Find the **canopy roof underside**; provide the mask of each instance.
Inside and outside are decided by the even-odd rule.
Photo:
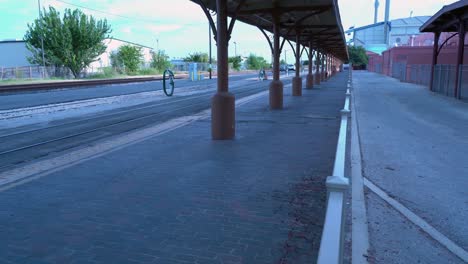
[[[459,29],[460,22],[465,23],[465,29],[468,19],[468,0],[462,0],[445,6],[440,10],[425,23],[420,27],[420,32],[457,32]]]
[[[296,41],[296,32],[300,35],[300,44],[308,47],[311,40],[313,48],[328,53],[342,60],[347,60],[348,56],[346,44],[337,3],[337,0],[279,0],[275,1],[269,0],[228,0],[228,15],[235,18],[240,21],[257,27],[266,31],[273,32],[274,21],[278,21],[280,26],[280,36],[292,41]],[[191,0],[194,2],[205,6],[209,9],[215,11],[216,9],[216,0]]]

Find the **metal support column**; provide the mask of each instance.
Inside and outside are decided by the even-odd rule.
[[[326,54],[324,54],[326,53],[322,54],[321,67],[321,74],[320,79],[321,77],[321,82],[325,81],[325,66],[326,58]]]
[[[280,80],[280,44],[279,40],[280,34],[279,21],[279,17],[274,14],[273,16],[275,21],[273,27],[274,40],[273,41],[273,80],[270,84],[269,91],[269,100],[271,109],[283,109],[283,84]]]
[[[464,53],[464,49],[465,41],[464,42],[465,36],[465,25],[464,21],[460,19],[459,30],[459,39],[457,55],[456,75],[455,80],[455,93],[454,93],[456,98],[460,99],[461,91],[460,72],[460,68],[463,64]]]
[[[316,74],[315,83],[316,85],[320,85],[321,77],[320,69],[322,57],[322,55],[317,49],[316,54],[316,71],[315,76]]]
[[[209,78],[211,81],[212,77],[212,49],[211,32],[212,32],[211,25],[212,24],[208,23],[209,27]]]
[[[227,0],[216,0],[217,14],[217,93],[212,97],[212,138],[216,140],[233,139],[235,136],[235,98],[233,94],[228,92],[228,39],[227,16]]]
[[[435,69],[435,65],[437,65],[438,55],[438,45],[440,37],[440,32],[436,32],[434,37],[433,52],[431,67],[430,83],[429,85],[430,91],[433,91],[434,73]]]
[[[300,30],[296,30],[296,40],[295,59],[296,59],[295,64],[295,76],[292,81],[292,95],[295,96],[301,96],[302,94],[302,77],[300,77],[300,58],[301,54],[300,43],[300,34],[301,34]]]
[[[307,89],[311,89],[313,88],[314,80],[312,71],[313,69],[313,56],[312,45],[312,41],[309,41],[309,48],[308,59],[309,63],[308,64],[308,73],[306,81],[306,87]]]

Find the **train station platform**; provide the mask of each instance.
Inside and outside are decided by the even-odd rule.
[[[325,179],[332,174],[336,145],[348,74],[340,73],[310,90],[303,89],[302,96],[291,96],[291,84],[285,85],[284,110],[268,110],[268,92],[236,108],[236,139],[226,141],[211,141],[209,118],[202,118],[135,143],[117,147],[113,150],[48,172],[0,191],[0,235],[2,243],[0,250],[0,263],[204,263],[314,263],[317,258],[326,205]]]

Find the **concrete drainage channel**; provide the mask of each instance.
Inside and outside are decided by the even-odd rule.
[[[341,111],[341,121],[336,152],[333,172],[332,176],[327,177],[326,183],[328,194],[327,206],[317,264],[338,264],[343,262],[344,242],[344,237],[345,233],[344,229],[346,216],[345,211],[345,196],[349,187],[349,179],[345,175],[346,148],[348,129],[348,120],[350,117],[350,100],[351,94],[350,92],[352,73],[350,69],[349,73],[348,88],[346,92],[346,97],[344,107]]]

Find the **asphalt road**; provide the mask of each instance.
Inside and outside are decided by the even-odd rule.
[[[468,139],[468,104],[443,96],[429,92],[426,87],[407,83],[402,83],[394,79],[377,74],[357,70],[353,75],[354,91],[363,163],[363,175],[376,185],[462,248],[468,251],[468,227],[465,222],[468,217],[468,165],[467,161]],[[367,198],[371,251],[370,259],[372,263],[464,263],[462,261],[410,222],[377,196],[368,190]]]
[[[195,113],[212,107],[210,101],[216,87],[216,80],[209,80],[198,82],[192,82],[187,81],[177,81],[176,93],[195,86],[195,92],[185,96],[164,97],[164,100],[147,103],[69,118],[54,121],[43,124],[0,130],[0,171],[7,170],[19,165],[41,158],[48,157],[73,148],[90,144],[95,141],[164,122],[170,119]],[[12,103],[16,101],[15,106],[33,106],[38,103],[44,104],[57,103],[79,99],[97,98],[97,96],[112,96],[133,93],[143,92],[154,89],[155,82],[140,84],[131,84],[101,87],[95,87],[80,89],[66,89],[66,90],[2,96],[3,101]],[[267,90],[269,82],[260,82],[251,75],[230,77],[230,91],[239,99],[246,96]],[[285,79],[285,84],[289,83],[291,79]],[[8,118],[1,122],[9,122]]]

